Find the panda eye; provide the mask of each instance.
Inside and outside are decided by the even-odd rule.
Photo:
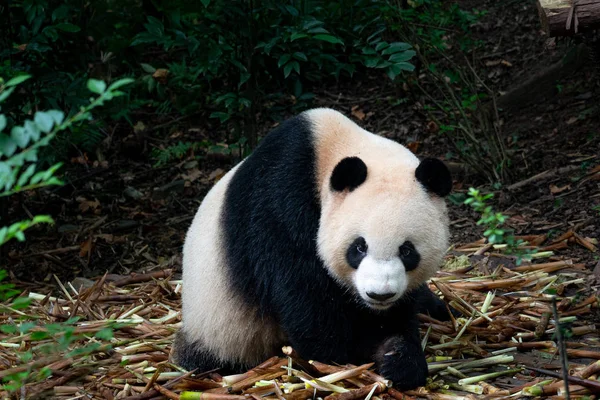
[[[405,242],[404,244],[400,246],[399,253],[401,258],[406,258],[410,256],[413,253],[414,249],[414,248],[410,242]]]
[[[364,254],[366,254],[367,250],[367,245],[365,241],[363,239],[362,241],[358,241],[358,243],[356,243],[356,249],[359,253]]]
[[[357,237],[349,246],[346,253],[346,258],[348,265],[355,269],[357,269],[362,261],[366,256],[368,247],[366,242],[363,237]]]
[[[399,248],[399,256],[406,270],[407,271],[411,271],[417,268],[420,262],[421,257],[418,251],[413,244],[409,241],[405,241]]]

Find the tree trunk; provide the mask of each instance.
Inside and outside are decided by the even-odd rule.
[[[550,37],[563,36],[569,36],[584,31],[600,28],[600,0],[538,0],[537,3],[541,21],[542,27]]]

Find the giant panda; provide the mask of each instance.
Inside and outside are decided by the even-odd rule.
[[[173,343],[171,361],[189,370],[205,371],[218,368],[235,374],[280,353],[283,345],[291,345],[302,358],[341,363],[375,362],[379,372],[401,390],[414,388],[425,384],[428,371],[419,336],[416,312],[428,312],[440,320],[449,317],[445,304],[427,288],[426,282],[436,271],[448,246],[448,218],[444,198],[452,189],[451,173],[440,160],[428,158],[420,161],[412,152],[398,143],[366,131],[339,112],[324,107],[306,111],[282,123],[265,137],[250,156],[243,160],[220,179],[204,198],[187,233],[183,248],[182,324]]]

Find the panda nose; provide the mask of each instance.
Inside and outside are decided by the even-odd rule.
[[[375,300],[382,301],[388,300],[389,299],[395,296],[396,293],[386,293],[380,294],[373,292],[367,292],[367,296]]]

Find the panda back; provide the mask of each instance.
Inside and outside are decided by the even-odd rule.
[[[297,284],[298,273],[322,275],[326,273],[318,261],[315,239],[317,235],[320,212],[315,180],[315,159],[314,138],[310,121],[303,113],[286,121],[266,136],[255,150],[239,167],[228,185],[221,219],[228,267],[233,285],[250,302],[259,303],[262,310],[268,312],[274,296],[277,296],[277,288],[283,285]]]

